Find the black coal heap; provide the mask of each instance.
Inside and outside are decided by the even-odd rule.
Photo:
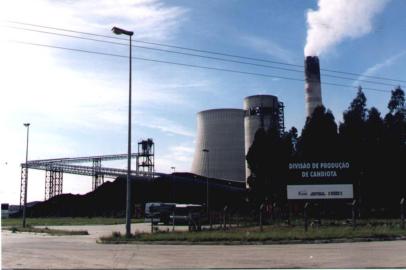
[[[95,190],[83,195],[64,194],[56,196],[48,200],[27,208],[27,217],[79,217],[108,216],[125,217],[126,193],[126,177],[119,177],[113,182],[106,182]],[[132,205],[138,204],[142,207],[146,202],[170,202],[183,203],[204,204],[206,200],[205,192],[206,188],[207,178],[189,173],[173,173],[175,174],[158,177],[152,180],[147,178],[137,178],[132,180]],[[245,182],[238,185],[228,186],[223,183],[216,184],[217,179],[210,179],[211,184],[210,189],[211,207],[221,209],[226,205],[238,205],[244,202],[245,194]],[[21,211],[13,216],[21,216]]]

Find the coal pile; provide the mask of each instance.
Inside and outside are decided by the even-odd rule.
[[[62,194],[54,197],[46,201],[38,203],[31,207],[27,207],[27,217],[89,217],[98,216],[121,217],[125,217],[126,191],[126,177],[118,177],[114,182],[106,182],[95,190],[84,195]],[[204,204],[206,201],[206,192],[207,178],[188,173],[175,173],[173,174],[152,179],[137,177],[133,177],[132,182],[132,205],[136,204],[141,205],[141,210],[146,202],[165,202],[188,203]],[[225,181],[210,179],[210,188],[209,192],[210,202],[210,207],[220,209],[226,205],[232,205],[237,206],[244,203],[245,197],[245,183],[229,183]],[[21,215],[21,211],[15,215],[16,216]]]

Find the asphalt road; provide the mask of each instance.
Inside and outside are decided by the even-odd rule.
[[[406,268],[406,241],[370,242],[330,244],[259,245],[228,246],[212,245],[111,245],[97,244],[96,239],[100,236],[119,230],[123,231],[125,225],[113,225],[111,226],[69,226],[73,229],[85,229],[89,231],[90,236],[52,236],[40,234],[24,233],[12,233],[8,231],[2,231],[2,268],[71,268],[174,268],[336,268],[397,267]],[[149,230],[149,226],[144,224],[133,225],[134,230],[142,231]]]

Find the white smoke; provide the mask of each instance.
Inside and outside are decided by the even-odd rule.
[[[318,10],[308,10],[307,15],[307,21],[308,27],[306,44],[304,51],[305,56],[316,56],[324,53],[343,40],[347,38],[356,38],[368,33],[372,30],[372,18],[377,14],[382,11],[389,0],[318,0]]]

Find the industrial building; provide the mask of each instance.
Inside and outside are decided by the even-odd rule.
[[[239,109],[215,109],[203,111],[197,114],[197,133],[195,151],[191,171],[192,173],[208,177],[245,182],[250,173],[245,157],[249,149],[253,142],[256,131],[261,127],[267,129],[274,127],[278,129],[282,135],[284,131],[284,104],[280,102],[276,96],[268,95],[253,95],[245,98],[243,104],[243,110]],[[319,58],[316,56],[307,56],[304,61],[305,72],[305,100],[307,117],[310,117],[315,108],[322,105],[320,70]]]
[[[244,163],[245,165],[244,134],[244,110],[240,109],[214,109],[199,112],[197,115],[197,130],[196,145],[191,172],[196,174],[219,179],[226,179],[244,182],[245,178]],[[203,151],[204,149],[209,151]]]
[[[227,108],[213,109],[202,111],[197,114],[197,129],[195,151],[192,164],[191,173],[175,174],[170,175],[154,172],[154,144],[152,139],[144,140],[138,143],[138,153],[133,153],[131,157],[136,158],[136,170],[131,172],[131,176],[139,186],[135,190],[140,193],[135,196],[140,199],[136,203],[144,203],[150,201],[174,201],[205,204],[210,198],[212,207],[220,209],[225,205],[243,203],[246,181],[251,174],[245,158],[254,140],[256,132],[261,129],[277,128],[281,135],[284,133],[284,106],[275,95],[253,95],[243,99],[243,109],[235,108]],[[28,168],[46,171],[45,184],[45,201],[62,194],[63,178],[63,173],[67,173],[92,176],[93,180],[92,185],[94,192],[98,192],[98,188],[104,184],[104,177],[122,177],[128,172],[123,169],[101,167],[101,161],[115,160],[127,158],[127,154],[95,156],[30,161],[21,165],[20,208],[23,204]],[[316,107],[322,105],[319,58],[315,56],[308,56],[305,60],[305,90],[306,112],[309,117]],[[77,163],[93,163],[93,166],[84,166]],[[77,212],[79,208],[74,210],[70,209],[67,213]],[[94,201],[89,204],[94,206]]]
[[[244,107],[245,115],[244,120],[245,142],[245,155],[248,153],[249,149],[252,144],[254,140],[255,134],[259,128],[263,128],[268,129],[274,127],[278,129],[282,134],[284,131],[284,107],[282,102],[279,102],[277,96],[267,95],[255,95],[244,98]],[[247,178],[251,173],[246,162],[245,163],[245,177]]]
[[[273,127],[277,127],[282,134],[284,130],[284,124],[283,103],[278,101],[277,97],[270,95],[255,95],[244,98],[244,109],[215,109],[202,111],[197,114],[197,131],[195,151],[192,165],[191,172],[195,174],[213,178],[245,182],[250,173],[245,161],[245,157],[254,139],[255,134],[258,129],[262,127],[266,129]]]

